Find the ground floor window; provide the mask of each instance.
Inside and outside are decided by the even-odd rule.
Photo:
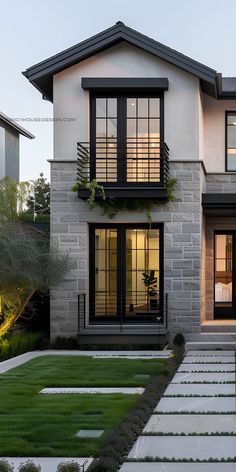
[[[163,230],[162,225],[121,225],[116,224],[104,225],[90,225],[90,298],[89,305],[90,321],[104,321],[111,320],[115,322],[131,322],[156,321],[162,310],[163,260]]]

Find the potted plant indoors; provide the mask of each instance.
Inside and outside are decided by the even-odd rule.
[[[147,295],[149,303],[150,309],[151,310],[157,310],[158,306],[158,301],[157,297],[158,293],[157,288],[157,277],[155,277],[155,271],[153,270],[149,270],[142,273],[143,277],[143,280],[142,278],[144,284],[147,289]]]

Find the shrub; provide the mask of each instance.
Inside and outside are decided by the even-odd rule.
[[[9,464],[10,463],[3,459],[0,459],[0,472],[14,472],[14,468],[13,465]]]
[[[24,463],[21,463],[18,470],[20,472],[41,472],[41,467],[40,465],[36,465],[32,460],[29,460]]]
[[[75,337],[64,337],[58,336],[55,340],[53,344],[53,348],[56,349],[64,349],[69,350],[78,349],[78,345],[77,338]]]
[[[118,465],[116,461],[110,458],[102,458],[98,460],[93,462],[90,469],[88,469],[92,472],[116,472],[117,470]]]
[[[24,333],[22,334],[12,335],[9,337],[4,339],[0,339],[0,361],[8,359],[24,353],[30,351],[34,350],[39,348],[41,340],[45,337],[43,333]]]
[[[57,472],[81,472],[81,468],[79,464],[77,462],[73,461],[71,462],[63,462],[59,463],[57,468]]]
[[[173,340],[173,344],[176,346],[183,346],[185,343],[185,339],[183,335],[184,334],[178,333],[177,333]]]

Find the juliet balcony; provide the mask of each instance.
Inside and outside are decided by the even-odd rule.
[[[78,182],[82,184],[78,191],[78,197],[85,200],[89,197],[89,190],[83,187],[83,183],[90,182],[94,179],[104,187],[107,196],[111,197],[126,198],[154,198],[162,200],[168,200],[168,194],[167,189],[169,174],[169,150],[166,144],[161,145],[159,139],[151,137],[150,138],[126,139],[125,145],[120,146],[115,138],[100,138],[91,143],[87,142],[77,142],[77,161],[78,163],[77,172]]]

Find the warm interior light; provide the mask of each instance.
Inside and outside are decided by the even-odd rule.
[[[236,126],[236,122],[235,120],[232,124],[235,126]]]

